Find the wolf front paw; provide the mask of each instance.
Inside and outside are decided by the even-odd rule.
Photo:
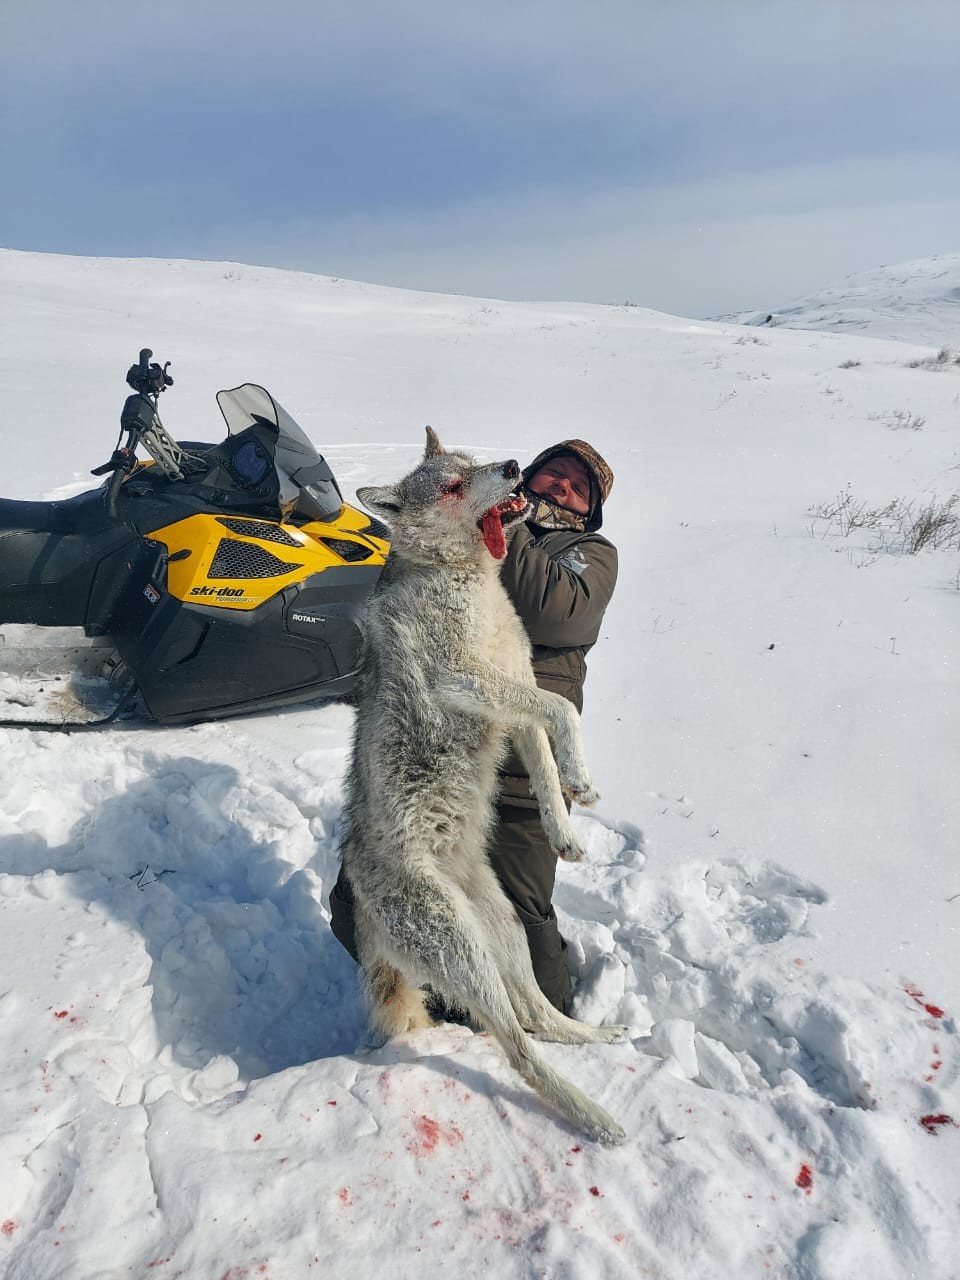
[[[585,854],[565,809],[544,805],[540,812],[541,823],[549,845],[556,856],[566,861],[583,861]]]
[[[573,802],[583,807],[591,807],[599,801],[600,794],[589,780],[586,785],[578,788],[570,787],[564,787],[564,794]]]
[[[582,862],[585,857],[584,849],[578,845],[555,850],[559,858],[568,862]]]
[[[569,862],[578,862],[584,860],[585,852],[570,824],[561,824],[543,823],[549,845],[557,857]]]
[[[562,792],[570,800],[587,807],[597,802],[599,795],[593,784],[587,764],[578,751],[567,754],[563,753],[556,753],[558,771]]]
[[[551,847],[556,855],[564,861],[573,862],[583,861],[586,853],[575,836],[566,841],[551,842]]]
[[[599,793],[594,786],[589,774],[585,768],[565,770],[560,773],[562,791],[566,798],[584,807],[589,807],[595,804],[600,798]]]

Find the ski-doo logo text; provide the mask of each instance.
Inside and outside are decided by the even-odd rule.
[[[190,592],[191,596],[199,596],[225,598],[242,598],[244,594],[243,588],[234,588],[226,587],[216,588],[205,586],[192,587]]]

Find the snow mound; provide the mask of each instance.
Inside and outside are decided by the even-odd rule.
[[[887,991],[825,972],[803,955],[822,890],[768,860],[729,859],[658,871],[639,831],[583,814],[575,818],[590,861],[564,867],[556,898],[578,981],[575,1013],[588,1020],[629,1023],[633,1040],[618,1046],[542,1046],[547,1058],[611,1109],[629,1131],[626,1147],[613,1152],[588,1145],[519,1082],[490,1038],[451,1025],[375,1048],[367,1041],[354,970],[327,930],[326,895],[334,880],[348,710],[318,710],[314,745],[289,761],[238,727],[156,732],[122,728],[94,746],[59,736],[32,738],[19,773],[0,782],[0,912],[8,953],[26,957],[0,1001],[10,1060],[0,1101],[8,1278],[165,1273],[193,1277],[270,1275],[271,1257],[285,1261],[277,1275],[372,1267],[379,1248],[391,1249],[391,1275],[419,1275],[418,1249],[442,1247],[465,1275],[515,1274],[518,1254],[539,1260],[546,1275],[658,1275],[783,1274],[801,1257],[811,1277],[849,1277],[851,1230],[876,1274],[899,1277],[904,1246],[925,1275],[946,1274],[934,1224],[946,1193],[916,1157],[934,1141],[954,1145],[959,1057],[955,1022],[909,982]],[[731,1212],[754,1223],[755,1236],[728,1229]],[[41,793],[55,775],[59,805],[44,805]]]
[[[960,348],[960,253],[949,253],[851,275],[807,297],[786,306],[722,317],[748,325],[845,332],[938,347]]]

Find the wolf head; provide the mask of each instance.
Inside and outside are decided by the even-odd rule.
[[[530,509],[526,501],[515,492],[521,473],[516,460],[480,465],[465,452],[444,450],[435,432],[427,426],[425,454],[417,467],[394,485],[357,489],[358,500],[389,527],[394,552],[428,563],[481,564],[489,556],[498,561],[506,555],[505,530],[523,519]]]

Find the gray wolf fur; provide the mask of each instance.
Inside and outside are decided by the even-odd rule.
[[[625,1027],[589,1027],[558,1012],[537,988],[523,931],[485,856],[499,766],[512,740],[529,773],[547,837],[558,855],[571,860],[583,857],[564,802],[564,793],[583,804],[595,801],[575,710],[563,697],[537,688],[531,668],[529,640],[498,577],[504,527],[526,517],[527,504],[512,493],[520,477],[516,462],[479,465],[465,453],[445,450],[429,427],[425,455],[415,470],[395,485],[358,490],[359,501],[391,527],[392,551],[365,618],[366,638],[341,843],[343,863],[355,894],[357,942],[372,1027],[387,1037],[432,1025],[424,1006],[424,983],[490,1029],[523,1079],[582,1132],[603,1143],[618,1144],[625,1135],[615,1120],[536,1055],[530,1036],[570,1044],[621,1040]]]

